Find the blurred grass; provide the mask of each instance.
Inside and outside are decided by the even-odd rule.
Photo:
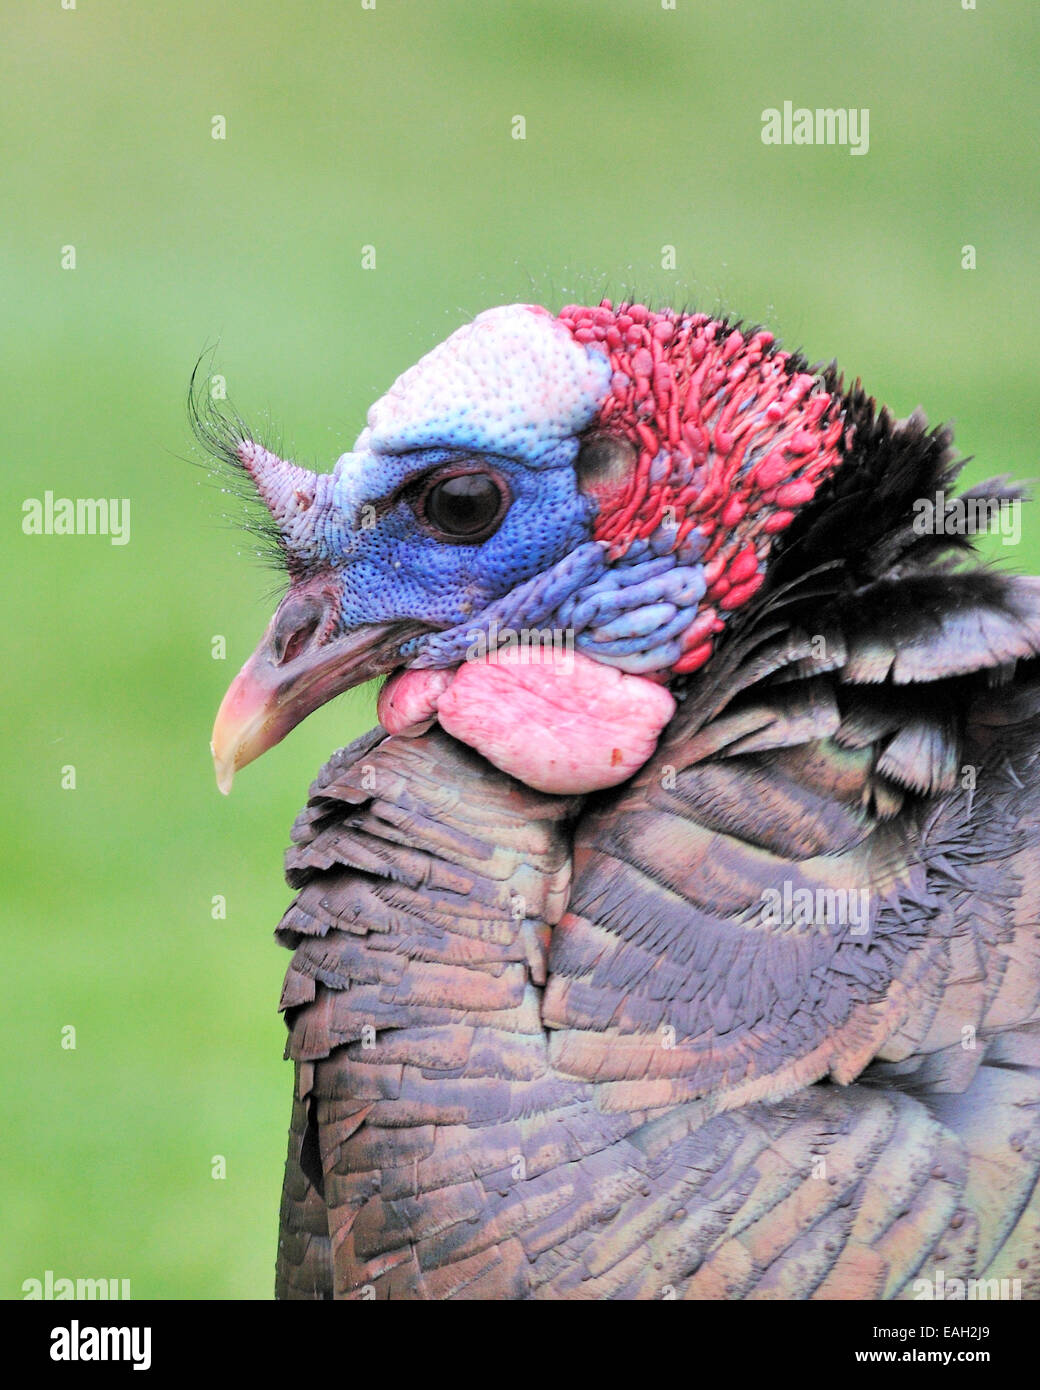
[[[135,1297],[269,1297],[290,1083],[275,1006],[285,959],[269,936],[287,900],[279,858],[310,778],[329,752],[372,722],[370,690],[333,702],[241,778],[229,802],[215,793],[206,749],[218,698],[266,624],[274,579],[251,566],[248,543],[223,525],[224,499],[193,466],[183,400],[195,358],[219,338],[216,364],[245,419],[271,423],[301,462],[326,468],[353,440],[368,405],[405,366],[479,308],[519,298],[563,302],[629,286],[660,301],[688,299],[764,321],[814,359],[835,357],[901,414],[922,402],[933,419],[954,417],[971,476],[1036,473],[1037,186],[1036,9],[1025,4],[811,3],[660,8],[658,0],[498,3],[248,5],[28,5],[8,13],[0,85],[5,215],[0,240],[4,309],[2,462],[6,793],[0,825],[7,990],[2,1055],[5,1107],[0,1295],[17,1297],[29,1276],[129,1277]],[[870,108],[870,153],[762,146],[760,112],[783,103]],[[130,497],[132,542],[22,535],[21,501],[49,490],[66,497]],[[1040,528],[1029,514],[1023,546],[1000,557],[1026,569],[1040,562]],[[659,270],[662,245],[676,246],[678,273]],[[977,246],[978,270],[960,269],[962,244]],[[60,247],[76,245],[77,269],[60,270]],[[213,635],[227,636],[228,660],[210,659]],[[227,117],[227,141],[210,139],[213,115]],[[211,919],[212,895],[227,896],[227,920]],[[513,115],[526,116],[527,140],[509,138]],[[60,789],[64,764],[76,765],[77,790]],[[76,1051],[59,1047],[64,1024],[77,1027]],[[376,246],[377,270],[360,269],[364,244]],[[227,1158],[226,1180],[210,1177],[215,1154]]]

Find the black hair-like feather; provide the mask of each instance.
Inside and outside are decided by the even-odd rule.
[[[202,465],[223,494],[235,497],[243,505],[236,515],[227,514],[227,520],[236,530],[245,530],[256,540],[256,556],[268,566],[284,573],[289,570],[289,559],[283,535],[277,523],[265,505],[251,476],[241,460],[238,447],[245,441],[262,442],[256,433],[249,430],[229,399],[217,403],[207,388],[206,374],[200,375],[200,368],[207,355],[204,351],[199,358],[192,372],[187,395],[187,413],[193,436],[209,458]]]

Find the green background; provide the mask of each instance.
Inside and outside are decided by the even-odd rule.
[[[230,800],[216,794],[206,746],[217,702],[268,620],[276,583],[223,518],[229,501],[210,485],[186,427],[185,394],[192,365],[209,344],[238,409],[311,467],[327,468],[353,441],[368,405],[413,360],[483,306],[520,299],[559,304],[623,289],[757,318],[814,359],[835,357],[901,414],[922,402],[932,419],[954,417],[971,476],[1036,473],[1037,185],[1036,4],[934,0],[697,3],[449,0],[310,0],[305,4],[84,0],[26,3],[6,5],[0,73],[3,172],[2,291],[3,730],[3,1142],[0,1295],[20,1298],[22,1280],[42,1275],[129,1278],[134,1297],[270,1297],[290,1081],[276,1005],[286,957],[269,935],[289,898],[279,868],[291,821],[319,764],[374,718],[371,689],[337,699],[238,780]],[[783,104],[870,108],[870,151],[763,146],[760,113]],[[22,502],[49,489],[59,496],[131,498],[131,541],[22,535]],[[991,553],[1022,569],[1036,566],[1040,526],[1028,510],[1023,545]],[[661,271],[662,246],[676,247],[677,273]],[[961,269],[961,247],[977,247],[977,270]],[[227,637],[227,660],[211,659],[213,636]],[[377,269],[361,269],[362,246],[376,247]],[[510,138],[513,116],[526,117],[526,141]],[[212,919],[213,895],[226,896],[227,920]],[[210,138],[216,114],[227,118],[227,140]],[[77,789],[61,790],[61,768],[72,764]],[[211,1177],[213,1155],[226,1157],[226,1179]],[[76,247],[76,269],[60,268],[65,245]],[[68,1024],[78,1031],[75,1051],[59,1045]]]

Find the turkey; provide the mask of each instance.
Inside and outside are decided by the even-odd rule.
[[[330,758],[293,829],[286,874],[296,895],[276,931],[292,955],[281,1001],[296,1078],[277,1260],[277,1296],[314,1299],[849,1299],[1040,1295],[1040,763],[1040,582],[982,564],[974,536],[1015,513],[1021,492],[1001,479],[956,497],[952,434],[916,413],[898,422],[833,367],[813,369],[764,330],[706,315],[606,300],[594,307],[505,306],[479,314],[397,379],[331,474],[315,474],[271,454],[238,420],[197,409],[197,429],[262,501],[290,583],[261,643],[223,698],[212,740],[219,787],[335,694],[381,674],[380,728]]]

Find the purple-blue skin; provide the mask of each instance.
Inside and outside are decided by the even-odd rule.
[[[593,490],[582,492],[574,465],[583,432],[595,421],[612,381],[609,361],[599,344],[582,345],[554,316],[538,307],[515,305],[486,311],[430,352],[373,405],[353,451],[340,457],[332,475],[310,475],[244,440],[238,454],[280,526],[294,582],[257,653],[227,694],[213,737],[220,781],[228,787],[235,768],[257,756],[338,689],[394,667],[452,667],[462,661],[477,635],[497,627],[567,630],[580,650],[627,673],[662,674],[679,656],[678,636],[692,623],[705,587],[697,533],[677,551],[665,528],[612,560],[608,545],[591,539],[598,504]],[[477,543],[453,542],[435,533],[417,512],[416,496],[431,474],[461,470],[492,470],[507,488],[508,506],[496,530]],[[338,642],[344,655],[338,663],[328,659]]]

